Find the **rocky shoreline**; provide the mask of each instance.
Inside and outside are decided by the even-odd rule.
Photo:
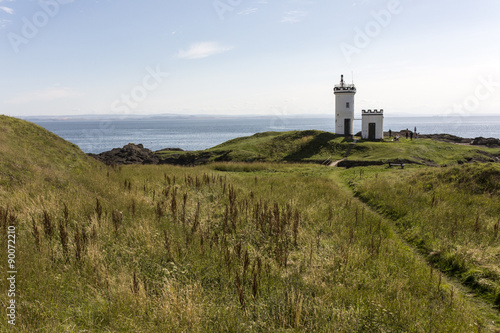
[[[211,158],[215,156],[217,161],[226,161],[225,157],[227,153],[221,152],[199,151],[193,152],[189,151],[185,151],[179,148],[167,148],[157,151],[153,151],[144,147],[142,144],[129,143],[122,148],[117,148],[98,154],[87,154],[90,156],[108,165],[120,165],[141,164],[145,165],[152,164],[194,165],[207,164]],[[424,135],[419,135],[419,138],[427,138],[435,140],[458,144],[462,144],[494,148],[500,147],[500,139],[479,137],[475,138],[463,138],[448,134],[428,134]],[[393,137],[397,135],[404,138],[406,134],[406,130],[391,133]],[[161,156],[160,152],[173,152],[170,154]],[[387,132],[386,138],[389,136]]]

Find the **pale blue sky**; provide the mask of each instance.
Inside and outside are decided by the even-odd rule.
[[[388,116],[443,114],[457,115],[500,114],[500,2],[496,0],[467,1],[395,0],[282,0],[175,0],[110,0],[104,1],[62,0],[29,1],[15,0],[0,0],[0,113],[16,116],[38,115],[107,114],[153,114],[162,113],[243,115],[248,114],[333,114],[334,100],[332,89],[343,73],[349,82],[353,74],[358,90],[355,107],[358,113],[364,108],[384,108]]]

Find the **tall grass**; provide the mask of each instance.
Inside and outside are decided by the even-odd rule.
[[[500,272],[497,259],[500,254],[500,247],[498,243],[498,232],[500,221],[500,167],[496,164],[474,164],[446,169],[400,171],[397,179],[391,172],[376,178],[367,176],[363,179],[354,180],[355,188],[361,198],[394,220],[400,231],[408,241],[417,246],[435,266],[450,275],[457,277],[465,285],[473,289],[496,306],[500,306]]]
[[[329,179],[324,169],[317,167],[277,166],[272,173],[266,171],[220,172],[208,167],[187,168],[156,166],[131,166],[116,170],[105,170],[90,188],[102,188],[97,195],[70,196],[67,189],[37,191],[31,202],[21,200],[28,194],[21,189],[7,199],[10,207],[15,207],[20,227],[22,273],[19,280],[20,300],[24,306],[20,311],[19,326],[24,332],[40,329],[47,331],[79,330],[102,331],[276,331],[467,331],[487,326],[480,313],[436,273],[430,275],[428,266],[394,236],[384,219],[367,210],[348,193]],[[46,215],[58,229],[57,233],[42,233]],[[143,187],[127,189],[129,184],[147,184],[147,192]],[[62,198],[67,205],[67,213],[61,212]],[[128,208],[132,199],[135,203],[135,214]],[[155,193],[164,193],[161,200],[153,197]],[[42,182],[30,186],[46,186]],[[126,179],[126,191],[121,190]]]

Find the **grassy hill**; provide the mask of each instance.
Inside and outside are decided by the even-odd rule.
[[[328,132],[313,130],[305,131],[275,132],[258,133],[252,136],[239,138],[231,140],[209,149],[195,152],[168,152],[164,151],[156,153],[163,158],[174,157],[191,161],[196,165],[196,162],[219,161],[248,162],[308,162],[321,163],[327,160],[333,161],[343,159],[348,151],[352,141]],[[349,152],[350,165],[356,165],[356,162],[364,162],[368,164],[386,163],[390,161],[400,161],[423,165],[453,165],[475,161],[494,161],[500,158],[500,148],[496,149],[465,145],[460,145],[428,139],[411,140],[401,139],[397,142],[389,141],[380,142],[358,141]]]
[[[42,177],[49,182],[58,183],[63,187],[65,181],[70,181],[71,177],[98,165],[94,160],[89,158],[76,146],[47,131],[41,127],[31,123],[17,119],[0,115],[0,184],[8,188],[28,182],[36,178]]]
[[[0,117],[0,174],[0,248],[7,249],[6,227],[16,226],[17,309],[16,330],[22,332],[304,332],[449,332],[494,331],[499,327],[498,314],[491,303],[479,303],[470,297],[468,286],[447,278],[437,267],[432,268],[398,227],[398,217],[390,215],[381,200],[362,197],[363,189],[374,179],[388,179],[377,191],[388,196],[394,187],[390,175],[406,173],[422,201],[427,183],[435,184],[437,204],[443,205],[446,184],[467,188],[469,184],[477,184],[478,195],[491,195],[491,202],[498,200],[496,182],[490,183],[488,173],[496,181],[496,169],[470,172],[443,167],[444,174],[434,173],[442,169],[422,167],[406,170],[373,167],[347,170],[311,164],[292,164],[295,159],[318,160],[329,154],[341,154],[350,143],[328,133],[313,131],[263,134],[240,140],[234,140],[212,149],[251,157],[260,154],[286,163],[216,163],[189,168],[169,165],[138,165],[107,167],[86,156],[78,148],[33,124],[8,117]],[[485,207],[481,200],[468,197],[463,191],[469,209],[480,210]],[[6,279],[0,279],[0,301],[3,307],[8,302]],[[2,331],[8,330],[7,317],[2,315],[0,321]],[[0,262],[7,262],[7,251],[0,251]],[[381,143],[376,149],[390,149],[392,143]],[[491,224],[481,224],[481,230],[489,230]],[[467,247],[470,243],[460,240],[457,245]],[[430,243],[435,239],[421,238]]]

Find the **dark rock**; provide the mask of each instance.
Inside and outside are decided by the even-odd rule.
[[[158,164],[159,160],[157,156],[150,150],[146,148],[141,144],[136,145],[132,143],[130,143],[121,148],[115,148],[110,151],[105,152],[98,154],[89,154],[89,155],[106,164],[110,165],[133,164]]]
[[[477,137],[470,143],[473,145],[477,145],[486,146],[491,148],[495,148],[500,147],[500,139],[493,138],[489,138]]]
[[[449,134],[422,134],[424,135],[419,135],[418,138],[429,138],[434,140],[447,142],[451,143],[455,143],[470,144],[472,140],[472,139],[468,138],[464,138]]]

